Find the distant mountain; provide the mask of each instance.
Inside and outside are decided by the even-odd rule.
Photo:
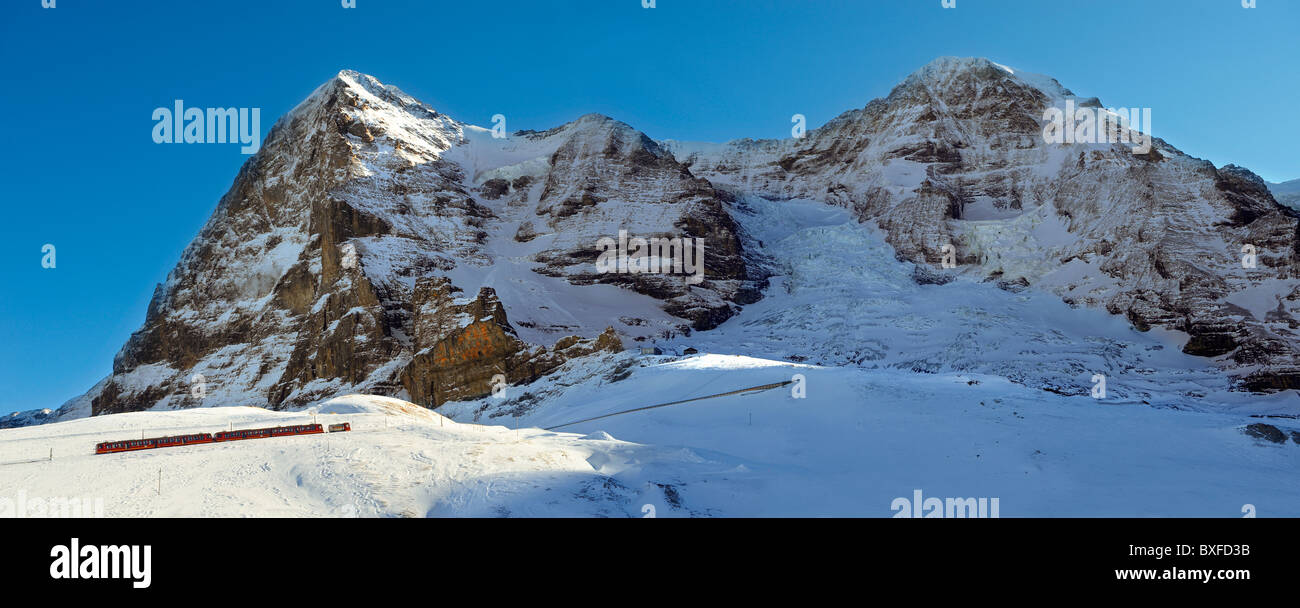
[[[529,383],[577,358],[641,342],[679,339],[733,321],[762,325],[742,312],[770,292],[769,280],[790,270],[768,256],[762,235],[745,229],[794,199],[827,203],[882,231],[896,258],[917,264],[916,282],[989,281],[1009,291],[1045,290],[1074,306],[1103,308],[1143,331],[1158,327],[1187,333],[1185,352],[1210,358],[1249,391],[1300,388],[1297,213],[1275,203],[1265,182],[1246,169],[1190,158],[1159,138],[1139,153],[1124,143],[1048,143],[1043,134],[1044,110],[1065,105],[1101,109],[1098,99],[1077,97],[1051,78],[1022,73],[983,59],[941,58],[915,72],[889,94],[797,138],[708,144],[653,140],[627,124],[592,114],[548,131],[503,133],[460,122],[367,75],[343,70],[277,123],[163,285],[157,287],[143,326],[117,354],[112,375],[59,412],[63,417],[147,409],[239,404],[288,409],[353,391],[396,396],[427,406],[489,395],[496,382]],[[671,274],[600,273],[600,239],[619,239],[621,230],[634,237],[701,239],[705,246],[703,282]],[[1257,267],[1242,268],[1243,246],[1257,249]],[[958,267],[938,268],[950,244]]]
[[[1269,183],[1268,187],[1278,202],[1293,209],[1300,210],[1300,179],[1296,179],[1280,183]]]

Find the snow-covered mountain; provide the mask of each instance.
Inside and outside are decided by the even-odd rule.
[[[1094,373],[1132,380],[1111,385],[1122,398],[1196,408],[1233,386],[1266,392],[1300,387],[1296,335],[1298,214],[1276,203],[1262,180],[1244,169],[1192,159],[1159,139],[1142,154],[1123,144],[1048,144],[1042,134],[1044,109],[1067,102],[1099,109],[1100,101],[1077,97],[1053,80],[978,59],[940,58],[910,76],[887,97],[846,113],[799,139],[703,144],[653,140],[623,122],[592,114],[546,132],[499,133],[460,122],[369,76],[344,70],[278,122],[152,300],[144,325],[117,354],[112,375],[64,407],[56,418],[209,405],[299,408],[348,392],[395,396],[429,407],[486,397],[499,373],[511,386],[533,383],[578,359],[651,342],[837,366],[996,375],[1038,390],[1074,395],[1088,391]],[[599,241],[624,231],[639,237],[698,238],[706,244],[704,282],[664,274],[601,274],[596,268]],[[957,269],[937,268],[946,244],[956,247]],[[1247,244],[1258,249],[1258,266],[1243,269],[1240,250]],[[1281,407],[1262,398],[1259,409]]]
[[[899,257],[936,266],[951,243],[964,275],[1051,291],[1073,305],[1100,307],[1127,318],[1141,330],[1160,326],[1189,334],[1183,351],[1220,360],[1252,390],[1300,388],[1300,364],[1295,317],[1300,299],[1298,213],[1275,202],[1262,179],[1237,166],[1221,167],[1188,156],[1156,137],[1147,151],[1126,143],[1046,143],[1043,115],[1047,108],[1103,108],[1097,98],[1081,98],[1046,76],[1022,73],[984,59],[940,58],[908,77],[885,98],[839,116],[801,139],[703,144],[668,142],[666,146],[698,175],[720,185],[772,200],[813,199],[850,209],[857,219],[881,226]],[[1258,254],[1254,268],[1243,268],[1243,250],[1248,245]]]

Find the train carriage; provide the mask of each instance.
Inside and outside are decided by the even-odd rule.
[[[215,437],[215,441],[229,441],[309,434],[318,434],[324,432],[322,426],[317,424],[276,427],[272,427],[219,432]]]
[[[118,441],[103,442],[96,445],[96,454],[103,454],[207,443],[276,437],[325,433],[321,424],[309,424],[226,431],[220,432],[214,435],[205,433],[177,436]],[[343,423],[341,430],[350,430],[349,423]],[[341,425],[331,425],[331,433],[334,428]]]
[[[213,435],[204,433],[188,435],[109,442],[97,443],[96,454],[123,452],[166,447],[170,447],[208,443],[214,442]]]

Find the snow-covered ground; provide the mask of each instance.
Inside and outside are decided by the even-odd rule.
[[[1237,414],[1192,412],[1055,395],[987,375],[821,367],[730,355],[640,356],[628,353],[576,364],[519,394],[444,407],[451,419],[394,399],[356,396],[336,399],[302,412],[279,413],[253,408],[218,408],[121,414],[0,431],[0,501],[64,498],[101,499],[109,517],[242,516],[590,516],[641,517],[649,504],[658,516],[891,516],[894,498],[912,498],[914,490],[939,498],[999,498],[1000,516],[1241,516],[1243,505],[1253,504],[1260,516],[1300,516],[1300,445],[1268,443],[1241,433],[1241,427],[1262,420]],[[322,423],[350,421],[354,432],[257,440],[108,455],[93,455],[93,444],[105,440],[305,422],[314,416]],[[628,409],[788,380],[802,374],[805,399],[794,398],[791,386],[635,412],[545,432],[545,427]],[[1286,432],[1298,427],[1294,420],[1268,419]]]
[[[557,515],[595,515],[610,506],[573,497],[593,478],[587,459],[595,452],[581,437],[451,422],[418,406],[385,397],[342,397],[302,412],[278,413],[256,408],[205,408],[177,411],[121,414],[12,430],[0,444],[0,500],[18,501],[20,491],[29,505],[35,498],[102,499],[105,517],[199,517],[509,515],[520,506],[513,498],[549,488],[564,498],[552,505],[539,504],[518,514]],[[323,424],[350,421],[353,432],[254,440],[106,455],[93,455],[94,444],[104,440],[304,423],[314,419]]]

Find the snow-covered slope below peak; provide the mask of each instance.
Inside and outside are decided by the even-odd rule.
[[[637,357],[625,353],[607,361],[572,361],[565,370],[503,400],[448,403],[438,415],[391,399],[351,395],[295,412],[273,412],[257,408],[213,408],[116,414],[0,432],[0,499],[0,505],[65,504],[67,500],[99,501],[108,517],[200,516],[205,517],[645,516],[894,516],[894,500],[921,491],[925,497],[999,499],[998,516],[1184,516],[1239,517],[1243,503],[1255,504],[1260,516],[1300,516],[1300,446],[1291,441],[1295,421],[1268,420],[1286,438],[1280,445],[1247,436],[1242,428],[1262,421],[1239,414],[1185,412],[1052,394],[987,375],[823,367],[727,355]],[[350,422],[351,432],[222,443],[94,456],[94,443],[116,439],[312,422]],[[798,374],[805,398],[795,398],[794,385],[622,414],[546,431],[547,427],[659,403],[689,399],[790,380]],[[521,407],[542,392],[546,399]]]
[[[1029,387],[1074,395],[1090,394],[1096,374],[1106,375],[1110,399],[1184,409],[1216,409],[1249,406],[1250,413],[1295,413],[1298,402],[1293,394],[1252,400],[1230,390],[1232,384],[1209,360],[1180,352],[1188,337],[1180,332],[1156,329],[1141,333],[1123,318],[1093,308],[1069,306],[1056,295],[1009,282],[988,281],[957,271],[936,271],[899,259],[880,229],[854,221],[846,210],[812,201],[794,200],[778,202],[747,196],[737,203],[736,220],[756,243],[752,248],[766,259],[774,278],[761,299],[715,330],[657,343],[675,353],[690,347],[705,352],[746,355],[835,366],[906,370],[921,373],[979,373],[999,376]],[[1079,282],[1088,268],[1073,269]]]
[[[1243,503],[1266,504],[1271,515],[1297,514],[1297,486],[1280,480],[1294,478],[1300,446],[1264,444],[1243,434],[1240,428],[1260,421],[1242,414],[1196,413],[1048,393],[985,374],[824,367],[732,355],[711,354],[687,357],[626,355],[598,366],[578,365],[508,398],[448,404],[441,410],[460,422],[491,421],[514,427],[549,427],[638,408],[781,382],[801,375],[805,399],[793,398],[792,385],[755,393],[725,396],[606,417],[556,429],[648,445],[683,459],[666,463],[626,448],[591,460],[597,472],[633,488],[645,478],[672,487],[672,504],[655,503],[659,515],[703,513],[736,516],[892,516],[891,502],[920,488],[927,497],[999,497],[1001,516],[1240,516]],[[1296,426],[1274,420],[1288,433]]]

